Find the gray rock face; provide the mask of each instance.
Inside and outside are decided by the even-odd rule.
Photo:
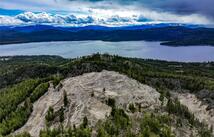
[[[66,79],[62,82],[63,86],[62,90],[66,91],[70,103],[68,111],[66,113],[66,118],[64,126],[69,126],[72,124],[79,125],[81,122],[84,116],[87,116],[92,126],[100,119],[105,119],[106,116],[110,114],[112,108],[106,105],[106,101],[110,98],[114,98],[117,106],[122,107],[126,109],[129,103],[140,104],[142,108],[154,109],[159,107],[161,103],[159,99],[160,94],[154,89],[148,86],[141,84],[135,80],[128,78],[128,77],[115,72],[103,71],[99,73],[91,73],[85,74],[81,76]],[[62,100],[55,105],[56,109],[62,106]]]
[[[200,122],[204,122],[206,124],[210,126],[208,127],[214,126],[214,110],[213,108],[207,109],[208,107],[208,105],[203,103],[202,101],[197,98],[194,94],[188,93],[184,93],[182,94],[177,94],[178,100],[179,98],[180,103],[188,108],[190,112],[192,112],[195,116]],[[214,134],[214,131],[213,132]]]
[[[65,127],[71,126],[75,124],[77,126],[81,124],[84,116],[87,116],[89,123],[93,128],[98,120],[103,120],[109,115],[111,111],[111,107],[106,104],[106,100],[110,98],[114,98],[117,106],[127,109],[129,103],[131,103],[140,105],[143,109],[153,110],[160,107],[161,103],[159,99],[160,95],[156,90],[146,85],[144,85],[124,75],[115,72],[109,71],[103,71],[98,73],[90,73],[75,77],[67,78],[61,82],[62,88],[58,91],[50,88],[48,92],[43,96],[34,104],[34,108],[33,112],[28,121],[23,127],[16,132],[28,131],[31,135],[35,137],[39,136],[39,131],[45,127],[45,117],[47,113],[47,110],[50,106],[54,108],[55,111],[59,110],[64,104],[63,101],[63,92],[66,92],[69,104],[66,108],[65,113],[65,119],[63,123]],[[57,122],[51,126],[55,127],[60,123]]]

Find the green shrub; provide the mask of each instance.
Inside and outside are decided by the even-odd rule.
[[[45,83],[43,83],[36,87],[34,91],[33,92],[30,97],[31,101],[31,102],[35,102],[37,100],[48,91],[49,85],[49,83],[47,82]]]
[[[133,114],[136,110],[135,105],[131,103],[131,105],[130,103],[128,107],[129,109]]]
[[[107,103],[107,105],[113,108],[115,108],[115,103],[116,103],[115,99],[111,98],[108,98]]]

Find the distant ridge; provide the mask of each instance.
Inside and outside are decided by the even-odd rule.
[[[52,29],[63,30],[68,31],[72,31],[89,30],[139,30],[139,29],[141,30],[153,28],[159,28],[172,26],[171,27],[181,26],[189,28],[195,28],[204,27],[201,25],[186,24],[168,23],[160,23],[158,24],[151,24],[137,25],[119,26],[115,27],[107,26],[96,25],[80,26],[63,26],[45,25],[35,24],[35,25],[11,26],[0,26],[0,30],[14,30],[24,32],[38,31]]]
[[[99,26],[95,26],[69,27],[54,26],[44,25],[20,26],[0,26],[0,44],[11,44],[18,43],[37,42],[60,41],[78,41],[91,40],[114,41],[114,42],[121,41],[138,41],[142,40],[149,41],[161,41],[163,45],[178,46],[201,45],[214,45],[214,28],[204,28],[203,26],[183,24],[146,24],[148,25],[128,26],[115,27]]]

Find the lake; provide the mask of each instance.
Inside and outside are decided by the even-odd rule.
[[[20,44],[2,45],[0,47],[0,56],[23,55],[59,55],[66,58],[73,58],[81,56],[90,55],[97,52],[102,53],[116,54],[121,56],[130,57],[144,58],[164,60],[172,61],[195,62],[214,61],[214,47],[208,46],[202,46],[174,47],[164,46],[160,45],[160,42],[152,42],[138,41],[118,42],[114,42],[92,41],[70,41],[68,42],[51,42],[29,43]]]

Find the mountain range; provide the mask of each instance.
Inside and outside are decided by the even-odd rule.
[[[38,42],[61,41],[76,41],[95,40],[110,41],[114,42],[123,41],[142,41],[140,40],[149,41],[160,41],[162,45],[177,46],[203,45],[214,45],[214,28],[207,28],[203,26],[194,25],[178,24],[170,24],[165,23],[161,24],[151,24],[132,26],[111,27],[101,26],[94,26],[71,27],[67,27],[44,25],[20,26],[0,26],[0,45],[7,44],[23,43],[34,42]]]

